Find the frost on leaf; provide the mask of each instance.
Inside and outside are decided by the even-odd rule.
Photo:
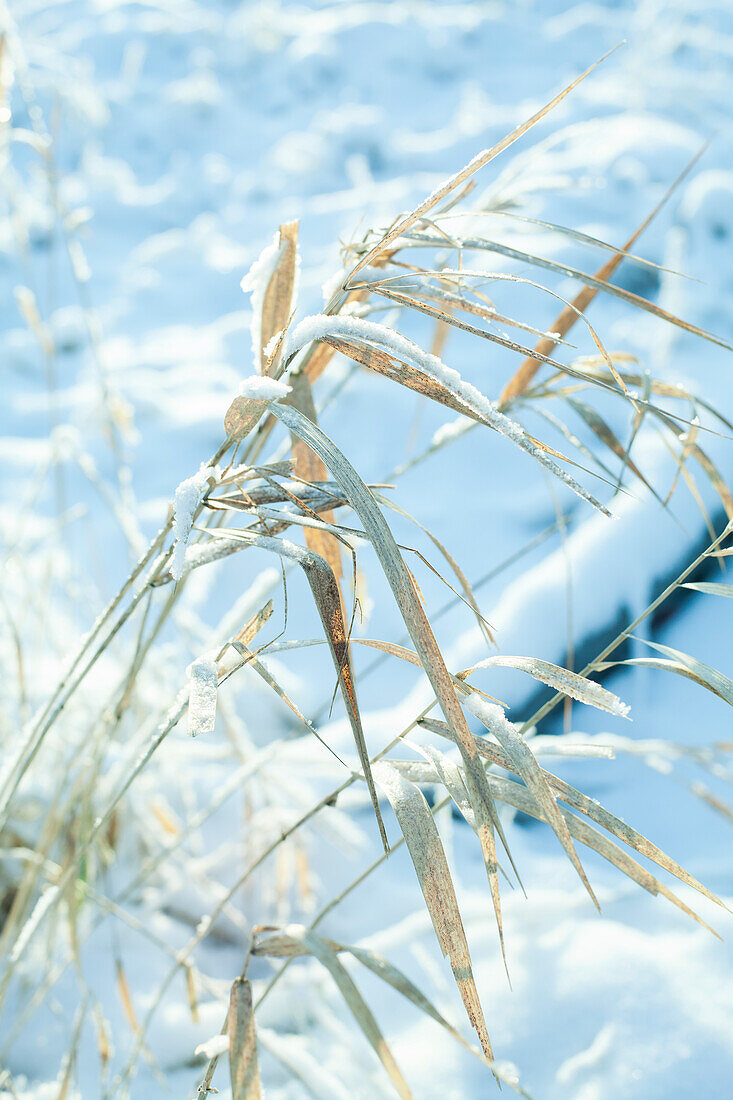
[[[174,494],[174,517],[173,521],[174,547],[170,570],[175,581],[180,580],[182,575],[186,551],[195,513],[208,480],[214,472],[211,467],[202,466],[198,473],[181,482]]]
[[[216,662],[212,657],[204,655],[193,662],[188,671],[190,684],[188,716],[188,732],[193,737],[203,733],[210,733],[214,731],[216,712],[218,675]]]

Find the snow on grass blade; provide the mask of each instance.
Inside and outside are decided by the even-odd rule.
[[[229,1059],[232,1094],[232,1100],[260,1100],[261,1091],[257,1052],[257,1045],[251,986],[249,980],[238,978],[233,983],[231,989],[227,1027],[229,1042]]]
[[[286,363],[304,346],[312,341],[337,336],[365,341],[369,344],[375,344],[389,355],[408,360],[433,383],[426,395],[438,400],[435,384],[450,395],[450,399],[442,402],[463,413],[477,419],[506,437],[522,450],[529,454],[576,493],[606,515],[610,515],[607,509],[548,456],[546,447],[542,447],[524,431],[520,424],[510,418],[474,386],[464,380],[458,372],[401,334],[383,325],[353,317],[334,317],[323,314],[307,318],[295,327],[287,341],[284,357]]]
[[[586,888],[595,905],[600,908],[575,849],[563,818],[547,781],[530,748],[506,717],[502,709],[473,693],[464,700],[466,706],[486,727],[493,734],[512,761],[514,768],[535,796],[548,821]]]
[[[173,524],[174,546],[170,569],[171,574],[175,580],[180,580],[182,576],[186,552],[195,514],[204,492],[211,478],[215,477],[215,471],[210,467],[202,466],[197,473],[181,482],[175,491],[173,506]]]
[[[391,803],[406,843],[441,950],[448,958],[460,993],[470,1021],[477,1034],[486,1057],[493,1061],[493,1054],[472,970],[470,954],[450,872],[437,828],[426,801],[420,790],[401,776],[384,760],[375,765],[375,777]]]
[[[615,695],[600,685],[574,672],[537,658],[505,655],[496,655],[485,659],[459,674],[462,679],[471,675],[477,670],[496,667],[514,668],[524,672],[543,683],[578,701],[623,718],[629,718],[630,708]]]
[[[205,655],[196,659],[189,667],[189,679],[188,732],[193,737],[206,733],[212,733],[215,727],[218,672],[216,662],[212,655]]]
[[[680,651],[649,640],[629,635],[639,641],[662,654],[663,658],[645,657],[633,658],[612,662],[600,662],[596,667],[601,671],[620,665],[629,666],[639,666],[672,672],[690,679],[733,706],[733,681],[722,673],[693,657]]]
[[[260,353],[259,370],[261,374],[273,375],[278,370],[278,337],[286,328],[292,312],[297,291],[297,282],[299,270],[298,237],[298,220],[280,225],[278,239],[278,259],[269,279],[263,296],[259,326]],[[253,351],[255,335],[253,327]]]

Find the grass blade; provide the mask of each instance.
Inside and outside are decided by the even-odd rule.
[[[229,1057],[232,1093],[232,1100],[260,1100],[261,1090],[258,1064],[256,1035],[251,986],[248,980],[238,978],[232,983],[227,1024],[229,1043]]]

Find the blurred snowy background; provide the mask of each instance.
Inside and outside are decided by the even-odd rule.
[[[163,520],[173,491],[220,444],[223,414],[252,362],[249,303],[239,281],[282,221],[299,218],[302,265],[299,317],[322,309],[321,285],[340,267],[339,244],[394,219],[481,148],[491,145],[613,45],[627,42],[511,153],[482,173],[478,186],[511,197],[522,213],[623,244],[707,138],[712,144],[637,245],[641,255],[700,281],[628,266],[618,283],[730,342],[733,338],[733,11],[729,3],[681,0],[567,4],[553,0],[343,0],[337,3],[16,0],[2,4],[0,235],[0,546],[3,562],[4,751],[11,752],[16,722],[46,698],[76,643]],[[589,859],[604,911],[599,918],[550,836],[519,821],[511,837],[530,898],[505,891],[505,926],[513,992],[506,987],[479,856],[454,827],[452,850],[493,1045],[538,1100],[669,1100],[726,1094],[733,1072],[731,948]],[[193,1019],[180,974],[155,1006],[171,960],[123,922],[107,923],[84,944],[81,967],[113,1041],[105,1080],[95,1013],[81,1016],[66,1096],[192,1096],[202,1065],[192,1051],[220,1028],[224,990],[240,968],[247,922],[285,915],[307,920],[308,898],[285,899],[271,875],[248,894],[196,963],[209,977]],[[398,500],[447,543],[472,581],[486,575],[554,521],[556,502],[544,478],[501,439],[473,433],[400,477]],[[726,775],[703,775],[650,749],[647,756],[573,762],[562,774],[649,835],[722,897],[733,895],[729,819],[709,801],[726,799]],[[570,552],[575,641],[639,611],[706,532],[696,501],[688,489],[668,515],[647,498],[630,506],[615,531],[587,523]],[[387,1080],[365,1044],[346,1036],[340,1006],[326,976],[295,965],[263,1008],[265,1084],[270,1098],[388,1096]],[[66,972],[39,1009],[23,1014],[53,961],[37,955],[0,1013],[0,1096],[42,1100],[60,1095],[80,1003],[79,984]],[[325,930],[350,943],[362,936],[409,970],[460,1026],[460,1015],[403,852],[367,888],[347,898]],[[320,395],[343,382],[338,412],[320,421],[367,479],[381,480],[423,450],[446,417],[338,365]],[[556,534],[481,588],[481,603],[504,651],[563,661],[567,646],[568,563]],[[687,386],[733,417],[732,354],[610,300],[594,306],[592,318],[607,345],[633,354],[658,375]],[[248,807],[225,807],[176,870],[130,910],[171,947],[179,948],[239,867],[217,866],[216,844],[247,826]],[[642,742],[662,738],[692,746],[730,740],[726,705],[685,680],[634,671],[610,685],[632,705],[634,726],[615,731]],[[139,703],[142,713],[172,698],[205,631],[253,584],[252,609],[278,587],[277,571],[262,578],[243,554],[218,586],[198,578]],[[489,1095],[483,1070],[428,1023],[404,1014],[396,997],[377,1013],[400,1065],[420,1098]],[[188,743],[183,730],[131,792],[132,814],[154,832],[157,795],[188,819],[232,771],[215,746]],[[370,813],[356,800],[358,826],[346,814],[309,840],[310,888],[322,905],[374,855]],[[730,603],[692,600],[654,636],[732,675]],[[340,777],[320,750],[293,740],[273,765],[276,821],[287,821]],[[382,676],[363,679],[364,724],[376,743],[418,708],[425,687],[386,664]],[[277,661],[278,672],[307,714],[323,714],[333,683],[308,653]],[[249,761],[266,746],[270,698],[254,683],[231,715]],[[439,635],[457,668],[476,657],[479,639],[456,608],[441,620]],[[136,1040],[114,973],[121,959],[149,1052],[129,1084],[124,1074]],[[398,639],[402,628],[374,573],[369,636]],[[495,397],[517,360],[488,354],[471,365],[485,392]],[[442,505],[468,467],[480,470],[461,527]],[[733,476],[732,444],[717,437],[708,447],[725,478]],[[293,601],[290,636],[313,636],[313,615]],[[511,674],[494,690],[518,707],[527,697]],[[16,701],[18,635],[26,646],[24,693]],[[497,225],[501,234],[535,245],[534,228]],[[446,591],[427,576],[423,593],[433,609],[446,600]],[[337,716],[328,739],[348,754],[348,730]],[[604,733],[604,721],[574,708],[583,732]],[[581,246],[561,240],[556,253],[580,267]],[[557,306],[538,298],[537,326],[551,325]],[[653,475],[663,463],[652,439],[641,450]],[[113,658],[99,665],[97,687],[114,682]],[[132,876],[115,868],[108,889],[115,897]],[[233,850],[246,863],[266,832]],[[725,937],[727,917],[698,908]],[[717,497],[700,483],[706,506],[715,513]],[[708,802],[690,791],[704,779]],[[591,512],[574,509],[577,531]]]

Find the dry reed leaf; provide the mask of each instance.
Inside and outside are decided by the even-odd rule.
[[[486,1057],[493,1061],[493,1054],[472,970],[470,954],[450,872],[434,819],[422,793],[386,762],[382,760],[375,765],[376,778],[391,803],[407,846],[442,953],[448,957],[458,988],[472,1026],[476,1032]]]
[[[668,872],[718,905],[724,906],[723,902],[706,887],[645,836],[606,809],[596,800],[590,798],[547,770],[542,769],[548,782],[558,797]],[[477,744],[482,757],[491,763],[519,775],[512,760],[503,749],[484,738],[476,737]],[[447,724],[432,719],[423,718],[419,724],[430,731],[454,741]]]
[[[462,772],[458,765],[434,748],[429,746],[410,745],[417,751],[428,758],[440,776],[441,782],[459,810],[472,829],[476,831],[475,817],[465,785]],[[494,855],[494,862],[486,867],[504,966],[511,986],[505,947],[498,876],[499,862]]]
[[[733,346],[713,334],[670,313],[647,299],[623,288],[566,264],[535,255],[519,249],[481,238],[461,241],[461,248],[468,250],[481,250],[493,252],[523,264],[528,264],[585,283],[589,287],[603,291],[685,331],[698,336],[727,350],[733,350]],[[440,238],[429,237],[423,234],[420,239],[423,245],[441,247],[446,243]]]
[[[399,1069],[388,1045],[373,1015],[360,994],[354,982],[338,958],[336,952],[328,942],[302,926],[293,925],[286,927],[286,936],[298,942],[328,970],[363,1033],[382,1063],[398,1095],[404,1100],[412,1100],[412,1094]]]
[[[524,1097],[529,1096],[518,1084],[516,1080],[506,1075],[477,1048],[468,1043],[465,1039],[442,1015],[433,1004],[410,979],[400,969],[376,952],[365,948],[323,939],[333,952],[349,954],[367,969],[412,1003],[415,1007],[436,1022],[464,1047],[490,1067],[498,1078]],[[303,943],[276,932],[262,940],[258,940],[253,948],[253,954],[277,958],[291,958],[310,954]]]
[[[434,191],[408,215],[398,220],[373,248],[356,264],[345,285],[346,290],[357,273],[378,258],[409,229],[428,214],[434,207],[459,187],[464,184],[478,171],[493,160],[537,123],[556,106],[583,80],[615,50],[610,50],[568,85],[557,95],[529,119],[516,128],[492,147],[480,153],[458,172],[450,177]]]
[[[547,779],[528,745],[505,715],[502,709],[486,701],[475,693],[464,700],[465,704],[496,738],[511,760],[515,771],[519,774],[533,794],[595,905],[600,911],[600,907],[577,854],[563,817],[558,807]]]
[[[695,912],[629,855],[583,820],[566,810],[561,810],[562,815],[569,833],[573,838],[596,852],[653,895],[662,895],[688,916],[719,939],[719,935]],[[490,775],[489,779],[493,792],[498,800],[548,824],[545,814],[527,788],[513,781]],[[411,761],[393,762],[398,765],[400,774],[410,778],[415,782],[435,783],[438,779],[437,773],[432,767]]]
[[[519,424],[494,407],[490,417],[483,407],[477,408],[467,400],[456,395],[439,381],[394,355],[371,345],[362,345],[326,335],[322,340],[356,362],[459,413],[500,433],[542,465],[561,480],[579,496],[605,515],[610,516],[608,509],[556,464],[546,458],[546,454],[551,454],[563,461],[576,465],[570,459],[528,435]]]
[[[633,474],[660,500],[656,492],[634,463],[630,456],[630,448],[625,448],[607,423],[593,408],[582,402],[568,397],[567,401],[570,406],[608,449],[612,451]]]
[[[387,839],[375,789],[356,696],[346,628],[342,612],[340,592],[331,566],[319,554],[283,539],[241,531],[237,535],[243,540],[296,562],[302,568],[308,582],[321,620],[338,677],[338,681],[362,768],[372,802],[384,849],[388,851]],[[277,416],[298,416],[298,423],[311,423],[296,410],[279,407]],[[312,726],[307,722],[310,732],[315,732]]]
[[[229,1042],[229,1058],[232,1094],[232,1100],[260,1100],[261,1092],[257,1053],[257,1045],[251,986],[249,980],[238,978],[232,983],[227,1023]]]
[[[685,583],[682,587],[698,591],[702,593],[733,598],[733,585],[713,582],[699,582],[691,583]]]
[[[243,658],[248,667],[252,668],[289,708],[306,729],[310,733],[342,764],[346,765],[330,746],[325,742],[316,729],[271,673],[243,643],[233,641],[232,645]]]
[[[268,362],[265,350],[272,339],[286,328],[292,312],[297,264],[298,221],[280,225],[279,240],[279,259],[277,265],[270,278],[263,300],[261,319],[261,360],[260,373],[274,376],[277,372],[279,355],[279,349],[271,355]]]
[[[359,516],[378,557],[408,631],[443,712],[456,737],[466,767],[467,788],[479,827],[478,835],[487,867],[495,862],[493,835],[494,826],[503,835],[498,816],[475,745],[433,632],[408,570],[393,536],[373,495],[343,454],[323,432],[294,409],[278,405],[274,414],[291,430],[299,434],[317,452],[340,483],[352,506]]]
[[[657,205],[627,241],[625,245],[596,272],[595,279],[600,282],[607,282],[624,259],[629,258],[642,262],[638,257],[630,256],[629,250],[660,211],[678,186],[688,174],[704,151],[704,146],[689,163],[673,183]],[[503,390],[499,402],[501,408],[525,392],[541,365],[543,356],[550,356],[557,342],[550,338],[543,338],[534,349],[541,356],[532,356],[525,361]],[[562,336],[566,335],[578,320],[579,314],[584,314],[596,296],[599,288],[595,286],[584,288],[560,314],[551,327],[551,331]],[[593,243],[609,247],[595,239]],[[616,371],[611,367],[614,377],[618,378]],[[573,234],[582,238],[584,234]]]
[[[119,994],[125,1016],[132,1031],[137,1035],[140,1031],[140,1026],[135,1011],[127,979],[120,959],[116,959],[115,965],[118,989]]]
[[[245,646],[249,646],[254,638],[269,620],[274,610],[274,605],[273,600],[269,600],[261,609],[257,611],[237,634],[233,640],[234,642],[238,642]]]
[[[463,680],[478,670],[496,667],[516,668],[558,691],[578,701],[623,718],[629,718],[629,707],[615,695],[599,684],[569,670],[537,658],[505,655],[494,655],[457,674]]]
[[[664,659],[656,658],[632,658],[615,662],[602,662],[598,664],[599,670],[618,665],[632,665],[660,669],[687,677],[733,706],[733,681],[722,673],[695,658],[676,649],[645,639],[637,638],[637,640],[661,653]]]
[[[227,438],[233,442],[241,442],[255,427],[270,404],[270,401],[237,396],[231,403],[225,415],[224,428]]]
[[[297,435],[292,434],[292,452],[295,474],[305,482],[319,482],[327,480],[327,471],[324,463]],[[343,574],[339,542],[324,532],[305,528],[304,534],[306,543],[315,553],[319,554],[329,563],[339,584]],[[291,392],[286,400],[314,423],[318,422],[309,379],[302,371],[291,378]],[[334,523],[334,514],[332,510],[327,510],[322,513],[323,522]]]
[[[192,1021],[195,1025],[199,1023],[198,1001],[195,984],[193,969],[190,963],[184,963],[187,997]]]

